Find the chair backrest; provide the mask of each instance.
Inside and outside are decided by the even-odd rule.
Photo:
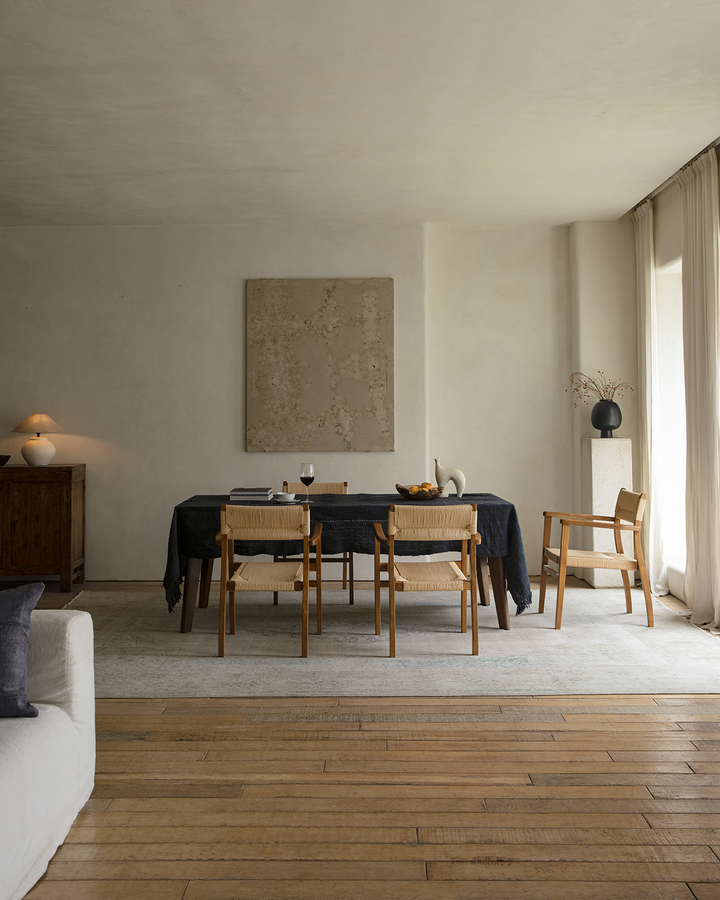
[[[615,513],[615,518],[637,525],[641,524],[647,499],[645,493],[635,493],[621,488],[616,504]]]
[[[348,494],[348,482],[340,483],[314,483],[309,486],[309,494]],[[288,482],[286,480],[283,484],[283,491],[304,494],[306,486],[299,482]]]
[[[305,505],[278,506],[274,505],[261,506],[223,505],[221,509],[221,528],[227,526],[231,532],[230,537],[234,540],[301,540],[310,534],[310,517],[309,508]]]
[[[401,541],[446,541],[467,540],[477,532],[477,505],[439,506],[425,506],[417,504],[408,505],[390,506],[388,522],[388,536]]]

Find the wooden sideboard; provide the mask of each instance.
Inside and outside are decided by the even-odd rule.
[[[85,464],[40,466],[8,465],[0,468],[0,575],[29,577],[39,580],[46,576],[59,575],[62,593],[72,591],[72,583],[84,583],[85,543]]]

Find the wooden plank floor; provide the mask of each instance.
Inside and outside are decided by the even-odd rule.
[[[437,900],[720,900],[720,695],[695,696],[589,696],[486,698],[388,698],[101,700],[97,703],[98,761],[96,790],[42,879],[27,896],[34,900]]]

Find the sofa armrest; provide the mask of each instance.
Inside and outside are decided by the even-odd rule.
[[[95,703],[93,622],[89,613],[79,610],[36,610],[32,612],[28,653],[28,699],[35,704],[49,704],[60,707],[70,718],[78,732],[81,758],[81,771],[89,776],[86,787],[89,796],[94,781],[95,761]]]

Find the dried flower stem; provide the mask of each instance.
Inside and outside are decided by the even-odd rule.
[[[570,384],[566,390],[571,390],[574,395],[574,407],[577,407],[580,400],[588,406],[590,397],[600,400],[614,400],[616,396],[620,399],[624,397],[625,393],[634,390],[629,382],[619,379],[609,380],[603,371],[598,371],[598,378],[593,378],[581,372],[573,372],[570,378]]]

